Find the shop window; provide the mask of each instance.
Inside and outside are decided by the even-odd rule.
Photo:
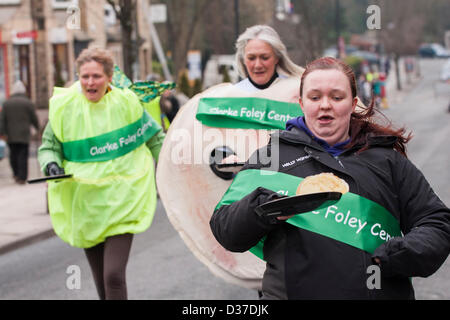
[[[67,48],[67,44],[53,44],[53,52],[54,74],[54,85],[58,87],[64,87],[67,82],[68,82],[69,78],[68,52]]]
[[[29,45],[14,45],[13,49],[14,57],[14,64],[13,69],[14,82],[18,80],[22,81],[26,88],[27,94],[30,98],[30,68]]]

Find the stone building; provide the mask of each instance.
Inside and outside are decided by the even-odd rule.
[[[121,42],[121,32],[119,22],[115,17],[114,11],[106,0],[0,0],[0,103],[10,95],[10,89],[15,80],[20,80],[25,84],[28,94],[39,108],[46,108],[54,86],[64,86],[76,80],[76,74],[74,62],[81,50],[90,46],[95,46],[111,49],[119,67],[123,67],[123,58]],[[136,21],[139,37],[138,61],[135,66],[134,79],[144,79],[151,71],[151,41],[147,19],[150,0],[137,0]]]

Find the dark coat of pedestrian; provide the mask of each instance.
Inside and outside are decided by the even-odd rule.
[[[15,181],[20,184],[24,184],[28,177],[28,163],[30,136],[30,127],[33,126],[39,132],[39,124],[34,105],[31,100],[27,97],[25,87],[21,81],[17,81],[13,86],[11,96],[4,102],[3,109],[0,115],[0,136],[4,136],[8,144],[10,162]]]

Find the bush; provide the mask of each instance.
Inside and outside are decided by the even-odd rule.
[[[186,96],[191,97],[191,87],[190,87],[187,75],[187,72],[182,72],[179,78],[179,82],[177,86],[178,86],[179,90],[180,91],[186,95]]]
[[[224,67],[221,73],[222,73],[223,77],[222,82],[225,83],[231,82],[231,79],[229,75],[228,68],[224,66]]]
[[[193,88],[192,88],[191,92],[192,96],[194,96],[202,91],[202,83],[200,79],[195,79]]]
[[[364,60],[360,57],[352,56],[348,56],[342,60],[349,65],[353,70],[356,76],[357,78],[361,72],[361,64],[363,61]]]
[[[163,71],[162,66],[158,61],[152,60],[152,73],[160,75],[161,78],[165,78],[162,76],[164,75]]]

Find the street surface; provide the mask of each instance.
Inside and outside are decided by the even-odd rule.
[[[207,268],[189,251],[168,220],[161,203],[159,201],[153,224],[147,232],[135,236],[127,271],[128,293],[130,299],[258,299],[257,292],[227,283],[211,274]],[[412,161],[420,168],[435,191],[447,205],[450,205],[450,151],[449,143],[450,133],[450,113],[446,111],[450,98],[450,84],[438,83],[440,69],[444,60],[421,60],[422,78],[403,92],[399,93],[389,101],[390,108],[382,110],[394,123],[407,126],[415,136],[408,146],[408,153]],[[97,299],[97,295],[83,250],[70,247],[55,236],[0,256],[0,299]],[[413,279],[417,299],[450,299],[450,258],[438,272],[426,279],[418,278]],[[79,290],[70,280],[73,272],[72,266],[78,269],[81,277]]]
[[[439,82],[439,75],[445,60],[437,60],[423,59],[421,65],[422,79],[403,98],[402,102],[382,111],[387,117],[400,126],[404,125],[415,135],[408,145],[407,152],[411,161],[420,169],[436,193],[446,205],[450,207],[450,114],[447,110],[450,100],[450,84]],[[416,299],[450,299],[450,259],[449,257],[442,267],[433,275],[427,278],[414,278],[413,283],[416,288]]]

